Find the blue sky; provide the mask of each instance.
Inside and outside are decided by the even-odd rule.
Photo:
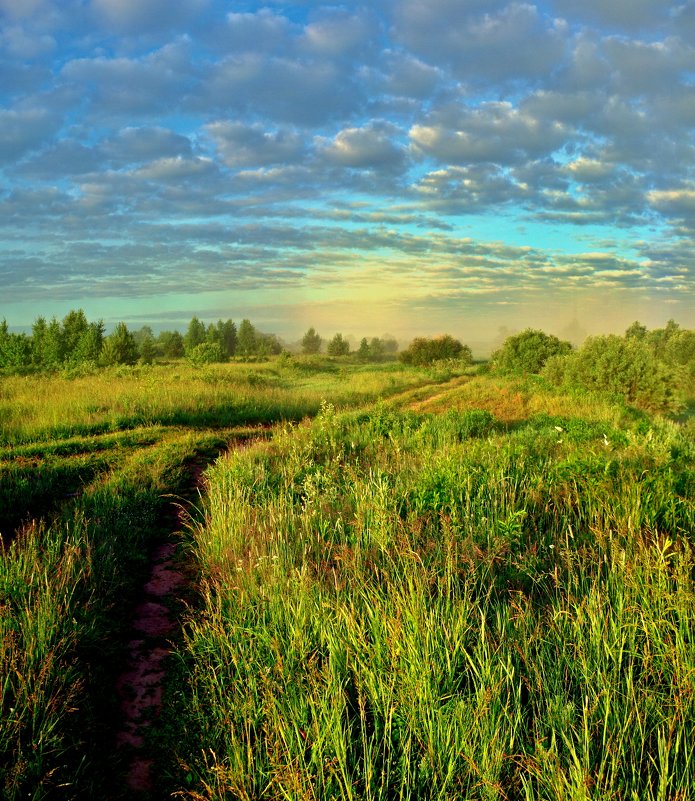
[[[452,333],[466,341],[493,340],[501,328],[537,327],[563,334],[574,318],[587,333],[621,331],[635,319],[656,327],[670,318],[695,328],[695,2],[669,3],[658,0],[560,0],[535,3],[488,0],[373,0],[369,4],[317,2],[182,0],[0,0],[0,315],[16,328],[81,306],[90,319],[181,329],[194,313],[205,320],[248,317],[263,329],[293,340],[311,324],[327,337],[338,331],[356,336]]]

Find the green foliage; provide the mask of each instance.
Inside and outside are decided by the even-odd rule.
[[[248,319],[243,319],[239,327],[237,334],[237,352],[239,356],[247,357],[256,353],[257,347],[257,333],[255,328]]]
[[[313,327],[312,327],[307,330],[302,339],[302,352],[307,355],[316,354],[320,352],[322,341],[320,336]]]
[[[185,352],[185,347],[182,335],[177,331],[163,331],[159,334],[158,343],[162,350],[163,355],[169,358],[177,358],[183,356]]]
[[[626,338],[613,335],[588,338],[580,349],[568,356],[557,357],[548,361],[544,375],[556,385],[575,386],[590,390],[614,393],[623,396],[627,402],[647,411],[674,412],[680,408],[681,404],[676,373],[654,355],[654,351],[644,339],[633,336]]]
[[[119,322],[116,327],[113,333],[105,339],[101,354],[101,360],[103,364],[108,366],[119,365],[133,365],[137,363],[139,356],[137,345],[134,336],[128,329],[124,322]]]
[[[188,354],[199,345],[206,341],[206,335],[207,333],[205,325],[199,320],[197,316],[193,316],[190,322],[186,333],[183,338],[185,351]]]
[[[472,360],[472,354],[470,348],[449,335],[444,335],[433,339],[423,338],[415,338],[408,348],[400,353],[400,358],[404,363],[416,366],[428,366],[440,361],[454,360],[464,364],[470,364]]]
[[[29,339],[26,335],[9,332],[7,324],[4,319],[0,325],[0,369],[9,370],[16,370],[26,366],[30,363],[31,357],[31,343]]]
[[[506,339],[502,347],[493,354],[491,360],[495,369],[502,373],[519,374],[540,373],[547,361],[552,357],[565,355],[571,352],[572,348],[571,344],[552,335],[547,334],[539,330],[528,329]]]
[[[334,357],[345,356],[349,354],[350,350],[349,342],[345,339],[343,337],[341,333],[336,333],[332,339],[327,343],[327,354]]]
[[[225,355],[220,344],[216,342],[207,341],[199,344],[187,352],[189,360],[196,365],[203,365],[217,363],[225,361]]]

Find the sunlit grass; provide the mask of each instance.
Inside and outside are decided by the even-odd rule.
[[[695,516],[690,465],[695,449],[674,425],[656,423],[647,431],[624,429],[608,422],[537,415],[508,433],[478,411],[435,418],[381,408],[370,414],[339,416],[328,406],[310,428],[287,430],[269,443],[227,456],[210,472],[205,517],[194,530],[194,552],[201,565],[204,607],[189,620],[181,667],[188,686],[177,709],[181,787],[188,781],[191,798],[490,799],[685,799],[695,783],[695,764],[687,744],[695,736],[693,578],[692,534]]]
[[[292,360],[253,364],[229,363],[196,368],[184,362],[168,365],[100,370],[86,376],[38,375],[4,377],[0,385],[0,443],[17,443],[39,438],[59,438],[100,433],[145,425],[232,426],[247,423],[265,423],[283,419],[296,420],[315,413],[325,398],[339,406],[355,406],[431,380],[423,372],[394,363],[375,366],[366,366],[296,358]]]

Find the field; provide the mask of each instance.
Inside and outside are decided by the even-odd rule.
[[[3,798],[364,799],[600,799],[686,801],[695,789],[695,702],[694,595],[695,448],[693,423],[646,415],[608,396],[561,392],[538,381],[459,372],[299,358],[193,368],[181,364],[109,370],[69,377],[6,377],[0,385],[0,527],[5,545],[0,560],[0,772]],[[156,544],[174,540],[185,585],[169,602],[177,625],[161,682],[162,701],[138,751],[150,763],[151,787],[137,785],[132,776],[133,750],[115,747],[121,713],[114,688],[126,663],[133,613]]]

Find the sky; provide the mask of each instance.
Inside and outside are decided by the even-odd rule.
[[[623,331],[634,319],[656,328],[671,318],[695,328],[695,0],[545,0],[372,0],[368,3],[184,0],[0,0],[0,313],[14,329],[82,307],[89,319],[182,330],[194,314],[204,320],[250,318],[260,329],[292,340],[313,326],[323,335],[408,337],[449,333],[467,342],[491,341],[505,332],[534,327],[565,336]]]

